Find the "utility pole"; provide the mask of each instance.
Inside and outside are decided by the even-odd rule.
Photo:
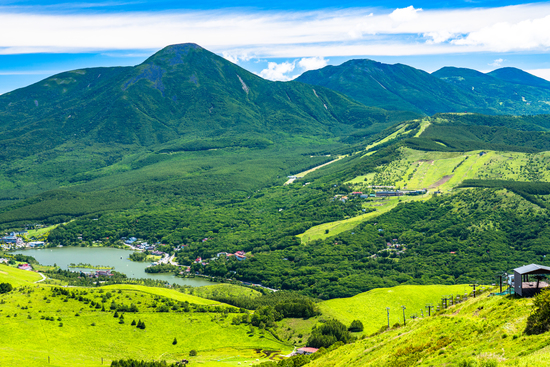
[[[476,298],[476,286],[478,286],[478,284],[477,284],[473,283],[475,284],[470,284],[471,287],[473,287],[473,297]]]
[[[401,306],[403,310],[403,316],[404,322],[404,326],[406,326],[406,322],[405,311],[406,307],[405,306]]]
[[[446,309],[447,307],[447,302],[448,300],[447,296],[445,296],[441,299],[442,301],[442,305],[443,309]]]
[[[390,328],[390,320],[389,318],[390,312],[389,313],[390,309],[389,307],[386,307],[387,313],[387,319],[388,331]]]
[[[435,308],[434,307],[432,304],[428,304],[425,306],[428,310],[428,316],[431,316],[431,309]]]

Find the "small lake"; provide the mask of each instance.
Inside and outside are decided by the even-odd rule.
[[[145,272],[145,268],[151,264],[148,262],[134,262],[128,259],[129,255],[134,252],[131,250],[103,247],[63,247],[61,248],[27,249],[15,251],[16,254],[21,254],[34,257],[41,265],[56,265],[63,269],[77,271],[80,269],[69,269],[68,265],[72,263],[77,264],[81,263],[95,265],[104,265],[114,267],[117,272],[123,273],[130,278],[145,278],[166,281],[172,284],[185,285],[194,287],[217,284],[203,278],[182,278],[176,277],[170,274],[154,274]]]

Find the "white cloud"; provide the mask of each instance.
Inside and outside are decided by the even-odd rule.
[[[306,71],[319,69],[324,67],[327,66],[329,60],[324,58],[325,57],[312,57],[310,58],[303,58],[298,62],[298,66],[302,68],[304,72]]]
[[[501,58],[495,60],[491,63],[487,65],[489,65],[495,67],[500,67],[501,65],[505,60]]]
[[[268,64],[268,68],[262,70],[258,75],[266,79],[276,81],[286,81],[294,79],[305,71],[314,70],[327,66],[329,60],[322,57],[310,57],[308,58],[302,58],[299,60],[295,60],[291,62],[287,61],[281,63],[269,62]],[[300,73],[292,75],[297,68],[302,70]]]
[[[483,46],[492,51],[504,52],[514,50],[525,50],[546,48],[550,47],[550,15],[541,18],[524,20],[516,23],[504,22],[500,22],[470,33],[462,39],[453,42],[458,45]]]
[[[24,8],[15,12],[12,8],[0,7],[0,54],[48,52],[75,52],[129,50],[155,50],[170,44],[193,42],[222,55],[233,62],[239,62],[251,58],[298,58],[307,55],[353,56],[362,55],[411,55],[466,52],[497,51],[547,51],[550,47],[550,2],[493,8],[427,10],[417,9],[412,6],[385,12],[378,10],[374,15],[371,8],[339,10],[299,11],[279,11],[235,10],[160,12],[65,14],[49,14],[26,13]]]
[[[295,69],[295,62],[292,63],[288,62],[283,62],[279,64],[274,62],[268,62],[268,68],[261,71],[259,75],[265,79],[276,81],[288,81],[294,78],[287,74],[291,72]]]
[[[393,11],[389,16],[393,21],[398,22],[407,22],[415,19],[419,16],[418,15],[417,13],[423,11],[423,9],[422,8],[416,9],[412,6],[410,6],[406,8],[398,8]]]
[[[423,36],[426,38],[431,38],[426,42],[429,44],[439,44],[447,41],[457,36],[456,35],[456,34],[452,32],[443,30],[444,31],[436,31],[424,33]]]
[[[225,51],[222,51],[222,56],[227,60],[235,64],[238,64],[240,60],[241,61],[248,61],[253,58],[246,53],[242,54],[236,54]]]

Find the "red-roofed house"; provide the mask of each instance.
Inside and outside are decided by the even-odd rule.
[[[32,270],[32,267],[28,264],[24,263],[26,264],[20,264],[18,267],[18,269],[24,270],[28,270],[28,271]]]
[[[318,349],[317,348],[307,347],[302,347],[304,348],[299,348],[297,351],[298,354],[309,355],[314,353],[318,351]]]

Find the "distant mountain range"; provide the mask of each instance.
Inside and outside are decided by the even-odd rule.
[[[345,94],[366,105],[379,107],[391,110],[408,110],[430,115],[443,112],[474,112],[486,114],[506,114],[517,115],[550,113],[550,82],[515,68],[502,68],[486,74],[470,69],[445,67],[431,74],[403,64],[390,65],[366,59],[348,61],[338,66],[328,66],[318,70],[308,71],[295,80],[314,85],[323,86]]]

